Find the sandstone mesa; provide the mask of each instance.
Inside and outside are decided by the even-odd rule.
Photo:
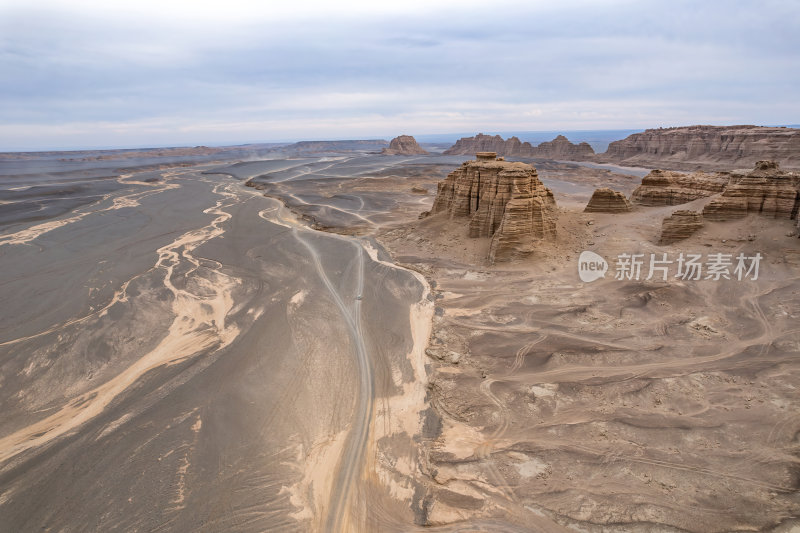
[[[555,235],[556,204],[552,191],[542,184],[534,167],[524,163],[499,160],[495,152],[480,152],[475,160],[464,162],[461,167],[450,173],[437,187],[437,193],[431,213],[446,213],[451,218],[469,218],[469,237],[491,237],[489,262],[504,261],[531,253],[534,249],[536,241],[553,239]]]
[[[750,172],[740,171],[733,172],[729,183],[722,194],[709,202],[703,210],[703,214],[707,219],[720,221],[741,218],[754,213],[773,218],[786,219],[796,219],[800,206],[800,174],[782,171],[776,161],[757,161],[754,169]]]
[[[631,197],[633,203],[646,206],[661,206],[678,205],[722,192],[730,179],[730,173],[713,173],[697,172],[690,174],[673,171],[666,171],[657,169],[652,171],[642,179],[641,185],[634,190]]]
[[[706,167],[733,169],[753,165],[759,160],[767,159],[776,161],[786,167],[800,168],[800,129],[780,127],[765,127],[748,125],[734,126],[714,126],[697,125],[683,127],[650,129],[610,143],[605,153],[599,154],[594,161],[621,164],[632,166],[665,166],[688,169]]]

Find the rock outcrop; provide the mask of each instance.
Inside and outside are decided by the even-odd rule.
[[[661,236],[658,244],[662,245],[674,243],[687,238],[703,227],[703,217],[700,212],[685,210],[677,210],[669,217],[663,219],[662,226]]]
[[[530,157],[533,148],[531,144],[527,142],[522,142],[516,137],[512,137],[507,140],[498,135],[492,136],[480,133],[473,137],[464,137],[460,139],[451,147],[443,152],[444,155],[474,155],[480,152],[494,152],[502,156]]]
[[[523,142],[515,136],[505,140],[499,135],[494,136],[479,134],[474,137],[465,137],[460,139],[450,148],[443,153],[447,155],[473,155],[479,152],[494,152],[502,156],[511,157],[523,157],[572,160],[579,161],[588,160],[594,157],[594,151],[588,143],[573,144],[567,138],[562,135],[557,136],[553,141],[544,142],[535,147],[528,142]]]
[[[450,218],[469,218],[469,237],[491,237],[489,262],[504,261],[533,252],[536,241],[555,238],[556,204],[552,193],[539,179],[536,169],[529,164],[496,160],[496,153],[482,152],[476,160],[465,162],[438,184],[437,193],[431,213],[447,213]]]
[[[585,212],[612,213],[630,212],[631,205],[624,193],[603,187],[596,189],[593,194],[584,211]]]
[[[429,153],[421,148],[413,136],[405,135],[401,135],[391,140],[388,148],[384,148],[381,153],[383,155],[426,155]]]
[[[672,171],[654,170],[642,179],[641,185],[634,190],[631,196],[631,202],[646,206],[678,205],[722,192],[725,188],[730,178],[730,173],[711,173],[697,172],[690,174]]]
[[[633,134],[624,139],[610,143],[606,152],[597,156],[596,161],[636,166],[683,168],[690,169],[711,167],[721,169],[731,169],[751,166],[758,160],[775,160],[785,167],[800,168],[800,129],[751,126],[690,126],[684,127],[649,129],[641,133]]]
[[[532,157],[561,160],[584,161],[593,159],[595,153],[591,146],[585,142],[574,144],[562,135],[558,135],[553,141],[543,142],[538,145],[534,150]]]
[[[756,213],[773,218],[793,219],[797,217],[800,206],[800,174],[782,171],[775,161],[759,161],[751,172],[736,171],[732,173],[731,181],[722,194],[707,204],[702,212],[706,219],[719,221],[742,218],[752,213]]]

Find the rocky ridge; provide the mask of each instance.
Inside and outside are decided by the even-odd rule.
[[[683,127],[649,129],[643,132],[633,134],[624,139],[610,143],[605,153],[599,154],[595,161],[622,164],[630,166],[663,167],[691,169],[708,167],[730,169],[753,165],[756,161],[765,159],[774,160],[786,167],[800,168],[800,129],[777,127],[764,127],[748,125],[728,126],[713,126],[698,125]]]
[[[553,194],[539,179],[536,169],[528,164],[498,160],[494,152],[484,152],[477,154],[477,160],[464,162],[461,167],[450,173],[437,187],[437,193],[431,213],[446,213],[451,218],[469,218],[469,237],[491,237],[489,256],[490,263],[509,260],[533,252],[536,241],[555,238],[556,205]]]
[[[595,189],[595,191],[583,212],[615,213],[628,212],[631,208],[631,204],[623,193],[606,187]]]
[[[710,201],[703,209],[703,216],[710,220],[722,221],[742,218],[750,214],[755,213],[773,218],[788,219],[796,219],[800,208],[800,174],[782,171],[776,161],[757,161],[754,169],[750,172],[738,171],[732,173],[730,182],[720,196]]]
[[[634,190],[631,196],[631,201],[636,204],[647,206],[679,205],[688,202],[722,192],[725,188],[730,178],[730,173],[711,173],[697,172],[690,174],[672,171],[654,170],[642,178],[641,185]]]
[[[381,155],[426,155],[429,153],[421,148],[413,136],[407,135],[401,135],[391,140],[389,146],[381,151]]]
[[[559,135],[551,141],[541,143],[535,147],[528,142],[523,142],[514,135],[505,141],[500,135],[493,136],[481,134],[471,137],[465,137],[460,139],[450,148],[443,152],[446,155],[472,155],[482,152],[494,152],[502,156],[559,159],[581,161],[593,159],[595,153],[589,144],[584,142],[577,144],[571,143],[564,135]]]
[[[532,157],[563,160],[580,161],[592,160],[595,154],[591,146],[585,142],[575,144],[571,142],[563,135],[558,135],[554,140],[540,143],[534,150]]]
[[[671,244],[689,237],[703,227],[703,217],[700,212],[685,210],[677,210],[670,216],[663,219],[661,235],[658,244],[660,245]]]

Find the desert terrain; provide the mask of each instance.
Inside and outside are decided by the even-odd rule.
[[[378,244],[314,231],[299,221],[277,201],[265,197],[224,172],[227,163],[165,170],[48,173],[27,162],[28,174],[2,177],[4,225],[0,243],[3,299],[0,344],[2,415],[0,419],[0,529],[7,531],[56,530],[67,531],[162,531],[373,530],[413,521],[414,475],[417,447],[413,439],[421,430],[426,414],[415,408],[425,399],[423,358],[431,308],[422,276],[391,264]],[[394,459],[383,470],[372,465],[385,455]]]
[[[634,206],[628,213],[583,213],[595,188],[606,187],[630,195],[650,169],[529,158],[557,202],[556,236],[519,261],[488,263],[489,237],[469,238],[466,223],[441,213],[419,218],[433,206],[438,183],[472,155],[378,155],[375,142],[339,151],[321,145],[242,158],[201,151],[202,160],[136,161],[85,154],[73,166],[28,158],[0,174],[0,292],[5,304],[0,311],[0,522],[2,530],[115,531],[797,531],[800,503],[798,384],[800,340],[800,245],[795,222],[752,215],[733,222],[710,222],[685,241],[658,246],[662,219],[678,209],[701,209],[713,196],[679,206]],[[761,253],[759,278],[738,280],[615,279],[613,259],[621,254]],[[607,277],[587,284],[578,278],[578,256],[588,249],[610,261]]]

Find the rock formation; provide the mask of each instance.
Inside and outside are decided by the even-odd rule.
[[[564,135],[559,135],[552,141],[540,143],[534,150],[532,157],[563,160],[580,161],[591,160],[595,154],[593,149],[588,143],[584,142],[577,144],[573,144]]]
[[[421,148],[413,136],[405,135],[401,135],[391,140],[388,148],[384,148],[381,153],[383,155],[426,155],[429,153]]]
[[[450,218],[469,218],[469,237],[491,237],[489,262],[504,261],[533,252],[535,240],[555,238],[556,204],[552,193],[539,179],[535,168],[530,165],[518,162],[498,161],[494,152],[481,152],[476,160],[464,162],[461,167],[453,171],[439,185],[431,214],[446,212]]]
[[[722,192],[730,179],[730,173],[711,173],[697,172],[690,174],[672,171],[654,170],[642,179],[641,185],[634,190],[631,196],[631,202],[647,206],[677,205]]]
[[[460,139],[450,148],[443,153],[447,155],[473,155],[479,152],[494,152],[503,156],[574,160],[579,161],[591,159],[594,155],[594,151],[588,143],[572,144],[564,135],[559,135],[552,141],[542,143],[535,147],[528,142],[523,142],[515,136],[505,140],[499,135],[494,136],[479,134],[474,137],[465,137]]]
[[[669,217],[663,219],[662,226],[661,236],[658,244],[663,245],[673,243],[687,238],[703,227],[703,217],[700,212],[685,210],[677,210]]]
[[[507,140],[498,135],[492,136],[480,133],[473,137],[465,137],[460,139],[450,148],[443,152],[444,155],[473,155],[479,152],[494,152],[503,156],[508,156],[529,157],[533,149],[532,145],[527,142],[522,142],[516,137],[512,137]]]
[[[744,217],[751,213],[755,213],[774,218],[793,219],[797,217],[800,206],[800,174],[782,171],[775,161],[758,161],[753,171],[747,172],[737,171],[732,173],[731,181],[722,194],[707,204],[703,211],[704,217],[710,220],[729,220]]]
[[[626,212],[630,211],[631,205],[624,193],[616,191],[606,187],[596,189],[583,212],[615,213]]]
[[[610,143],[606,152],[597,156],[596,160],[634,166],[651,166],[678,168],[703,168],[711,166],[715,168],[731,169],[752,166],[756,161],[766,159],[774,160],[786,167],[800,167],[800,129],[751,126],[690,126],[684,127],[651,129],[631,135],[624,139]]]

